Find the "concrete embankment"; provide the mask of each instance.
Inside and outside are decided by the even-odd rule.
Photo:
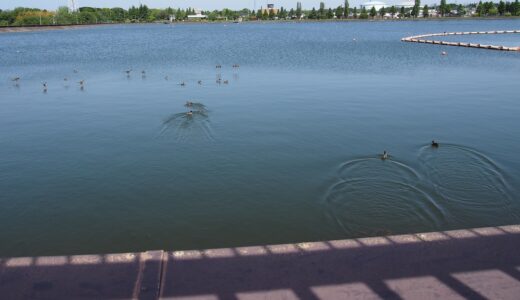
[[[517,299],[520,294],[520,225],[506,226],[391,236],[293,244],[174,252],[158,251],[120,254],[9,258],[0,259],[0,299],[9,299],[353,299],[465,299]]]
[[[494,50],[511,51],[520,51],[520,47],[509,47],[498,45],[491,45],[476,43],[457,42],[439,41],[441,40],[428,39],[426,38],[433,37],[449,36],[460,35],[467,35],[490,34],[509,34],[520,33],[520,30],[504,30],[500,31],[485,31],[463,32],[436,33],[430,34],[419,35],[402,38],[401,41],[407,42],[411,42],[442,45],[451,46],[468,47]]]

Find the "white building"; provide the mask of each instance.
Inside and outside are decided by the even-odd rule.
[[[194,9],[195,14],[193,15],[188,15],[188,20],[195,20],[206,19],[207,17],[207,16],[203,14],[203,10],[201,9]]]
[[[206,19],[207,17],[207,15],[200,14],[196,14],[194,15],[189,15],[187,16],[188,20],[195,20]]]
[[[378,11],[382,8],[385,7],[387,7],[386,3],[379,1],[371,1],[364,3],[360,5],[361,9],[365,8],[368,11],[372,9],[373,6],[377,12]]]

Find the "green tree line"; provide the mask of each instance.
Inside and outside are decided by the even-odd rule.
[[[228,20],[236,20],[240,18],[247,20],[309,19],[314,20],[339,19],[357,19],[382,18],[389,15],[403,18],[428,17],[430,11],[437,11],[440,16],[464,16],[469,9],[476,9],[475,15],[483,17],[488,16],[520,16],[520,7],[519,0],[512,2],[480,2],[476,4],[463,5],[454,3],[446,3],[446,0],[440,0],[440,4],[435,6],[421,5],[420,0],[415,0],[415,5],[411,8],[400,7],[399,9],[394,6],[381,8],[378,12],[374,7],[369,9],[350,7],[349,1],[345,0],[343,5],[335,7],[327,7],[325,2],[321,2],[318,8],[312,7],[312,9],[304,10],[300,2],[296,2],[296,7],[288,9],[282,7],[275,10],[260,9],[255,11],[245,8],[241,10],[226,9],[202,12],[209,21]],[[183,9],[168,8],[164,9],[156,9],[150,8],[145,5],[125,9],[120,7],[108,8],[81,7],[78,11],[71,12],[67,7],[61,7],[54,11],[20,7],[12,10],[0,10],[0,26],[58,25],[87,24],[120,23],[161,22],[168,21],[171,17],[176,21],[182,21],[187,20],[188,16],[195,14],[195,10],[191,8]]]

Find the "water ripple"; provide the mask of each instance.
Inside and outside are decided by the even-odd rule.
[[[411,231],[415,231],[418,225],[433,228],[438,228],[445,218],[444,210],[428,192],[423,189],[420,183],[422,178],[418,172],[408,165],[393,159],[384,161],[372,157],[351,160],[341,164],[338,170],[339,180],[327,190],[323,199],[327,216],[342,228],[344,232],[350,235],[367,235],[391,233],[394,228],[407,228]],[[392,228],[388,228],[391,223]]]
[[[512,203],[511,189],[505,173],[492,159],[472,148],[453,144],[443,144],[437,149],[426,146],[419,150],[419,160],[423,166],[424,170],[436,191],[447,201],[447,205],[453,210],[465,211],[466,213],[470,210],[482,213],[488,213],[492,211],[505,211]]]

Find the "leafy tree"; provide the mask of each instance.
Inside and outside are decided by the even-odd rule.
[[[385,16],[386,12],[386,11],[385,7],[381,7],[379,11],[379,15],[383,18]]]
[[[348,18],[349,14],[349,1],[347,0],[345,0],[344,7],[344,11],[343,16],[346,18]]]
[[[400,11],[400,16],[403,17],[405,16],[405,9],[402,5]]]
[[[269,18],[269,12],[268,14],[267,10],[263,10],[262,14],[262,18],[260,19],[264,20],[268,20]]]
[[[393,18],[397,13],[397,8],[395,6],[391,6],[390,8],[390,12]]]
[[[449,8],[446,3],[446,0],[441,0],[439,9],[440,9],[441,16],[445,17],[445,14],[449,12]]]
[[[315,7],[314,9],[314,6],[309,14],[308,18],[311,19],[317,19],[318,17]]]
[[[337,18],[341,18],[343,17],[343,13],[344,13],[343,7],[339,6],[338,6],[335,11],[335,13],[334,13]]]
[[[297,19],[301,18],[302,14],[302,9],[301,2],[297,2],[296,13],[296,18],[299,18]]]
[[[502,1],[500,1],[497,8],[500,15],[504,15],[506,11],[506,6],[504,2]]]
[[[331,19],[335,16],[334,15],[332,8],[330,8],[327,10],[326,17],[327,19]]]
[[[368,18],[368,14],[365,7],[364,6],[361,10],[359,18],[362,19],[366,19]]]
[[[374,6],[373,5],[370,11],[370,15],[373,19],[377,14],[377,12]]]
[[[325,18],[325,4],[324,2],[320,2],[320,7],[318,13],[318,18]]]
[[[429,9],[428,5],[424,5],[423,10],[423,17],[425,18],[429,17]]]
[[[464,6],[461,4],[459,4],[457,8],[457,12],[458,16],[464,16],[466,14],[466,10]]]
[[[358,18],[357,7],[354,7],[353,12],[353,18],[357,19]]]
[[[415,0],[415,3],[411,13],[412,16],[417,17],[418,17],[420,8],[420,0]]]

